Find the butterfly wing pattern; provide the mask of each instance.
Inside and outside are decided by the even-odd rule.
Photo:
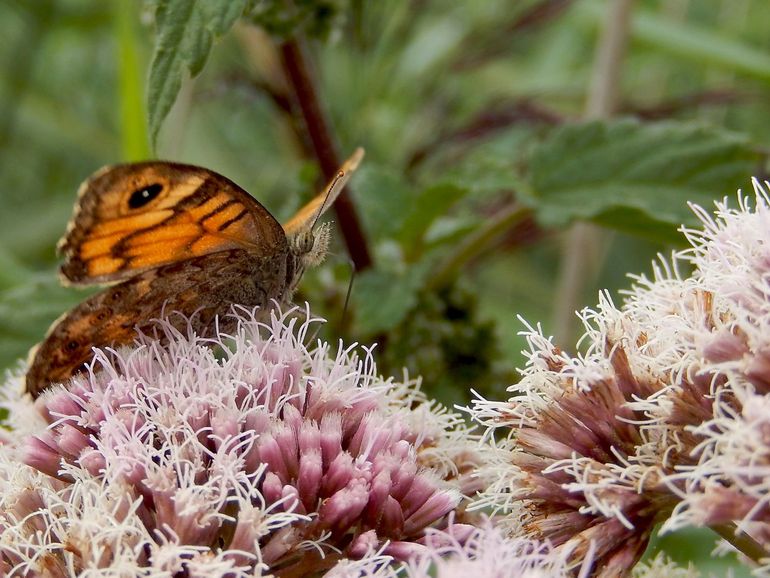
[[[136,336],[137,330],[151,335],[156,326],[154,321],[165,316],[178,330],[184,330],[189,320],[198,335],[209,335],[217,315],[221,320],[220,328],[229,331],[228,310],[233,303],[266,308],[272,299],[279,299],[286,286],[286,260],[277,256],[259,259],[242,249],[230,249],[173,263],[145,271],[95,294],[74,308],[53,324],[43,342],[33,351],[26,377],[26,390],[35,397],[51,384],[64,381],[80,371],[93,355],[93,347],[113,346],[131,343]],[[183,315],[169,315],[173,311]]]
[[[228,249],[243,248],[262,255],[285,252],[287,245],[282,227],[266,209],[246,192],[224,176],[200,167],[160,161],[110,166],[98,171],[81,186],[78,202],[66,234],[57,247],[65,259],[60,271],[64,282],[77,285],[114,282],[158,266]]]
[[[111,166],[96,172],[81,188],[73,217],[59,248],[65,259],[61,269],[63,282],[78,285],[113,283],[84,301],[54,323],[42,343],[31,350],[25,387],[34,398],[53,383],[60,383],[80,372],[93,356],[93,347],[117,346],[133,342],[137,331],[151,334],[157,327],[154,321],[164,316],[179,329],[186,328],[189,320],[198,335],[210,334],[218,319],[219,328],[227,332],[232,319],[227,315],[234,304],[267,309],[273,301],[288,301],[305,267],[320,262],[328,240],[328,229],[313,230],[313,223],[331,204],[363,154],[359,148],[328,187],[288,222],[293,224],[285,230],[263,206],[229,179],[201,167],[158,161]]]

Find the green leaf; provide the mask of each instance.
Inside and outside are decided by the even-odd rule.
[[[665,223],[675,226],[697,222],[687,205],[688,201],[710,207],[714,198],[733,193],[742,186],[759,166],[760,157],[743,138],[716,129],[673,122],[643,124],[629,119],[610,122],[593,122],[564,126],[554,132],[534,151],[531,165],[532,199],[538,220],[545,226],[561,227],[576,219],[591,220],[631,233],[637,233],[656,224]]]
[[[364,219],[367,231],[376,239],[388,238],[396,235],[402,226],[406,209],[411,206],[416,194],[397,173],[378,166],[365,165],[356,176],[356,195],[361,207],[361,213]]]
[[[155,142],[161,125],[171,108],[180,90],[183,75],[188,71],[193,77],[200,72],[206,62],[214,39],[228,31],[247,6],[249,0],[159,0],[156,10],[157,39],[149,76],[148,97],[148,115],[151,140]]]
[[[454,203],[470,191],[469,187],[459,186],[452,182],[442,182],[418,191],[409,186],[399,174],[384,168],[368,166],[363,168],[356,177],[356,191],[362,214],[366,222],[367,231],[377,240],[395,238],[413,258],[419,255],[422,241],[427,230],[435,220],[445,214]]]
[[[365,271],[356,279],[353,297],[355,305],[357,330],[368,335],[374,335],[388,331],[397,326],[417,303],[417,293],[422,287],[430,269],[429,259],[419,263],[410,265],[403,270],[398,272],[375,269]]]
[[[407,207],[406,214],[398,232],[399,240],[402,246],[408,249],[416,246],[422,241],[427,230],[436,219],[445,214],[454,203],[468,193],[468,189],[451,183],[440,183],[422,190]]]
[[[643,561],[648,562],[661,551],[679,566],[685,567],[689,564],[694,564],[700,572],[700,576],[730,576],[734,578],[749,578],[753,575],[748,567],[739,565],[735,559],[738,555],[736,551],[728,552],[723,556],[716,557],[703,555],[716,545],[717,537],[714,531],[709,528],[682,528],[676,532],[672,532],[662,535],[658,534],[653,536],[650,545],[644,555]]]
[[[682,223],[664,222],[649,219],[645,212],[638,209],[626,207],[617,207],[608,209],[592,220],[605,228],[614,229],[659,244],[664,244],[668,246],[684,246],[688,242],[678,229]],[[688,222],[696,222],[691,212],[686,215]]]
[[[289,2],[282,0],[253,0],[248,12],[249,18],[257,25],[263,28],[271,35],[284,39],[297,35],[303,35],[316,39],[325,39],[344,25],[344,10],[348,7],[348,3],[343,0],[296,0]]]

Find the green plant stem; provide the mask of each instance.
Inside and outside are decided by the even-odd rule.
[[[493,241],[516,224],[522,221],[531,215],[531,209],[518,204],[514,204],[498,213],[492,218],[465,238],[459,246],[455,247],[449,257],[435,269],[427,285],[427,290],[438,290],[448,283],[457,276],[458,272],[467,262],[484,252]]]
[[[758,563],[763,559],[767,559],[770,555],[760,544],[744,532],[736,532],[736,525],[733,523],[720,525],[710,526],[712,530],[743,554],[753,561]]]
[[[566,235],[565,243],[556,295],[553,326],[557,343],[571,343],[576,323],[575,311],[579,308],[586,288],[594,284],[608,243],[608,233],[588,223],[576,223]],[[584,116],[588,119],[609,118],[617,108],[622,67],[629,32],[633,0],[615,0],[608,5],[605,21],[598,44]]]
[[[122,156],[125,161],[134,161],[148,158],[150,154],[145,112],[143,84],[140,72],[137,40],[134,19],[136,15],[136,6],[132,0],[117,0],[113,5],[113,19],[117,44],[117,61],[119,65],[119,102],[121,134]]]
[[[322,108],[317,89],[309,70],[302,39],[294,37],[284,42],[279,47],[282,59],[282,64],[292,92],[300,111],[322,173],[327,180],[331,180],[336,174],[343,161],[336,149],[329,122]],[[362,225],[355,206],[346,189],[335,202],[335,210],[347,249],[357,271],[362,271],[372,266],[372,259]]]

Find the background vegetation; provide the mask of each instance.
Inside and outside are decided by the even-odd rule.
[[[500,398],[521,363],[518,315],[543,325],[566,349],[580,331],[572,311],[595,302],[598,288],[609,288],[616,300],[629,272],[646,272],[655,254],[683,244],[676,227],[694,222],[686,201],[707,205],[766,173],[767,150],[770,6],[762,0],[551,0],[460,2],[413,0],[186,1],[4,0],[0,2],[0,163],[0,366],[13,368],[57,316],[84,297],[84,293],[58,286],[54,245],[64,230],[79,182],[101,165],[156,156],[208,166],[232,178],[283,219],[317,191],[334,165],[358,145],[368,152],[351,188],[351,203],[342,206],[333,254],[324,266],[306,275],[300,296],[330,320],[326,338],[376,342],[381,371],[422,374],[427,391],[448,403],[465,403],[471,388]],[[671,550],[676,557],[708,557],[708,549],[692,538]],[[351,303],[345,316],[342,310],[351,273],[348,253],[357,267]]]

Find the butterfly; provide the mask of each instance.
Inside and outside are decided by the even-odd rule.
[[[56,320],[41,343],[30,352],[25,389],[35,398],[52,384],[61,383],[80,372],[93,356],[93,348],[132,343],[137,331],[150,330],[157,319],[172,311],[181,313],[176,322],[183,328],[189,319],[196,333],[204,335],[211,331],[217,317],[222,328],[232,304],[266,309],[274,302],[289,302],[305,269],[319,264],[325,255],[330,237],[328,223],[315,228],[316,221],[333,203],[364,154],[359,148],[343,165],[327,187],[282,226],[262,204],[228,178],[202,167],[162,161],[151,161],[109,166],[94,173],[80,188],[72,219],[57,248],[64,259],[60,271],[64,285],[111,284]]]

